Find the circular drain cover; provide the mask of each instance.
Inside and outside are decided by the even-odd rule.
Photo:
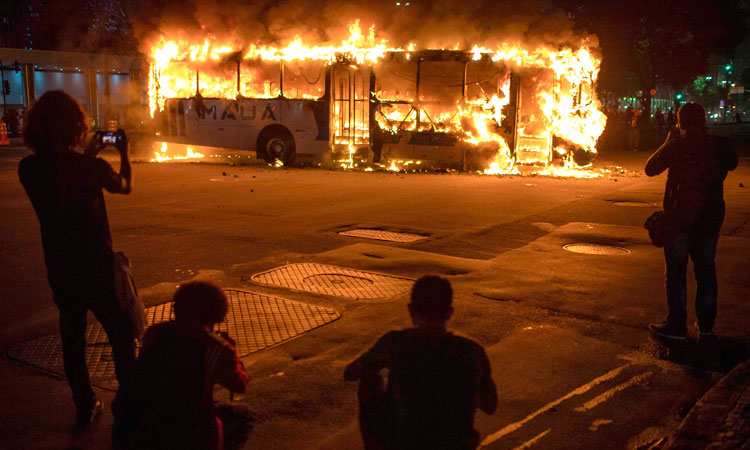
[[[563,249],[571,252],[578,253],[598,255],[618,255],[629,254],[630,250],[620,247],[606,245],[596,244],[573,243],[564,245]]]
[[[349,275],[332,273],[322,273],[308,276],[303,279],[305,283],[317,286],[344,289],[366,289],[371,287],[375,283],[371,280],[366,278]]]
[[[656,204],[648,202],[638,201],[612,201],[613,204],[619,206],[642,207],[652,207],[656,206]]]

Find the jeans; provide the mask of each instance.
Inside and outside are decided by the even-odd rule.
[[[73,399],[79,413],[85,413],[94,399],[94,393],[91,387],[86,360],[86,341],[87,311],[91,310],[106,332],[111,345],[117,379],[121,387],[128,386],[135,361],[135,344],[130,317],[127,312],[121,309],[115,293],[113,273],[111,262],[105,262],[102,266],[79,273],[69,271],[63,275],[59,273],[49,273],[49,279],[56,305],[59,311],[59,326],[62,344],[64,370],[73,395]]]
[[[667,323],[675,332],[686,333],[687,309],[687,267],[688,257],[692,260],[697,284],[695,303],[696,314],[700,331],[704,333],[710,333],[713,328],[717,311],[717,295],[718,289],[715,266],[715,258],[718,235],[691,235],[687,233],[678,233],[672,237],[670,245],[666,246],[664,250],[666,265],[666,287],[669,312]]]

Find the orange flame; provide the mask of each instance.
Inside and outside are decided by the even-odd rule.
[[[278,83],[269,82],[258,64],[265,62],[318,61],[325,64],[332,63],[343,56],[354,64],[379,64],[388,52],[401,52],[408,61],[417,47],[412,42],[406,47],[389,47],[388,40],[377,37],[374,26],[363,32],[357,19],[349,27],[349,36],[337,45],[309,45],[298,36],[283,46],[234,43],[211,35],[195,40],[169,38],[163,35],[152,43],[150,53],[149,104],[151,115],[164,109],[167,98],[188,98],[199,92],[203,97],[234,98],[241,96],[255,98],[271,98],[280,95]],[[551,86],[539,86],[536,96],[540,112],[533,124],[521,129],[519,135],[525,140],[517,147],[527,153],[524,162],[538,161],[544,164],[551,159],[552,135],[590,152],[596,152],[596,142],[607,122],[594,89],[601,61],[585,43],[579,49],[542,47],[530,49],[520,43],[503,42],[495,45],[476,45],[467,52],[475,62],[484,58],[517,69],[547,69],[555,75]],[[507,141],[498,131],[503,118],[503,107],[509,104],[510,77],[506,77],[497,92],[480,99],[458,101],[452,111],[442,111],[432,118],[432,131],[455,133],[465,142],[476,145],[492,144],[497,151],[484,173],[516,173],[514,156]],[[416,129],[416,121],[407,117],[410,109],[394,107],[392,111],[383,111],[378,119],[381,127],[392,132]],[[322,91],[283,92],[288,98],[318,98]],[[349,158],[341,164],[354,167],[352,145],[367,142],[337,141],[336,144],[350,144]],[[369,132],[365,123],[356,123],[354,135],[364,136]],[[215,68],[232,64],[234,76],[228,76]],[[573,164],[569,157],[564,164]]]

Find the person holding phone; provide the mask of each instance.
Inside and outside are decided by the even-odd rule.
[[[53,90],[42,95],[28,113],[23,135],[25,142],[34,152],[19,163],[19,178],[32,204],[38,218],[48,279],[59,314],[59,326],[62,343],[64,368],[76,409],[76,428],[84,428],[102,411],[102,404],[95,396],[90,384],[85,355],[87,311],[91,310],[106,331],[112,350],[118,382],[123,388],[128,386],[135,359],[135,344],[129,314],[120,308],[116,295],[113,268],[114,255],[103,191],[118,194],[129,194],[132,188],[132,174],[125,132],[118,132],[115,144],[121,158],[120,171],[116,173],[108,162],[95,156],[105,147],[100,134],[95,134],[82,154],[75,150],[84,143],[88,130],[88,120],[80,104],[63,90]]]
[[[668,314],[665,322],[649,324],[649,329],[658,337],[672,341],[685,341],[687,337],[687,271],[688,259],[692,260],[696,282],[695,306],[699,341],[714,339],[713,330],[717,314],[718,286],[715,261],[717,245],[725,214],[725,204],[723,196],[723,184],[728,173],[738,166],[738,157],[730,139],[707,133],[705,109],[698,103],[687,103],[680,108],[677,114],[679,127],[670,131],[665,142],[649,159],[645,167],[646,176],[652,177],[668,171],[663,202],[664,214],[670,231],[664,250],[666,269],[666,291]]]
[[[213,331],[217,324],[224,322],[228,309],[227,299],[223,291],[215,285],[207,282],[194,281],[180,285],[173,297],[173,320],[155,324],[148,328],[143,339],[141,352],[137,361],[131,391],[119,391],[114,403],[115,421],[113,428],[113,447],[118,450],[232,450],[241,448],[248,439],[254,423],[254,414],[245,403],[215,403],[213,396],[215,385],[221,385],[233,393],[244,393],[249,380],[247,372],[237,352],[235,341],[226,333]]]

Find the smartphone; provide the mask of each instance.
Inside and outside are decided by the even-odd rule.
[[[115,132],[102,132],[100,136],[101,142],[104,145],[115,145],[117,141],[117,133]]]

